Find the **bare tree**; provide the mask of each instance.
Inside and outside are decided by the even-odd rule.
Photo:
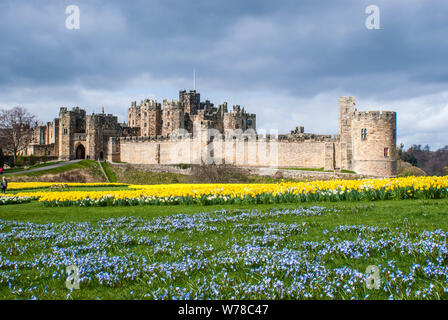
[[[23,150],[28,146],[32,139],[34,129],[37,124],[36,116],[28,112],[25,108],[20,107],[16,107],[12,109],[4,110],[0,110],[0,131],[2,146],[6,152],[12,154],[14,158],[14,165],[16,162],[18,153]]]

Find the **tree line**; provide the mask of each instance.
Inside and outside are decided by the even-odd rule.
[[[432,152],[429,145],[425,145],[423,148],[421,145],[413,145],[405,151],[404,144],[401,144],[399,148],[398,153],[400,159],[409,163],[423,170],[428,175],[435,175],[439,176],[448,174],[448,145]]]

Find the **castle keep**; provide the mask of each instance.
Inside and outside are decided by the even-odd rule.
[[[327,170],[346,170],[373,176],[394,176],[397,170],[396,151],[396,113],[388,111],[357,111],[355,97],[339,97],[339,129],[336,135],[325,135],[305,133],[303,127],[298,127],[288,134],[272,135],[261,135],[256,132],[256,115],[247,112],[238,105],[229,110],[226,102],[215,107],[210,101],[201,102],[199,91],[179,91],[179,100],[164,100],[162,104],[152,99],[132,103],[128,111],[128,123],[119,123],[117,117],[103,112],[99,114],[86,115],[86,111],[77,107],[69,111],[66,107],[60,109],[59,118],[37,128],[34,135],[33,143],[28,147],[27,154],[58,156],[60,160],[77,159],[102,159],[139,164],[177,164],[181,163],[194,164],[230,164],[238,166],[278,167],[289,168],[323,168]]]
[[[235,130],[240,129],[244,131],[256,128],[256,116],[247,112],[238,105],[233,107],[229,113],[226,101],[216,108],[210,101],[200,102],[200,94],[194,90],[187,92],[184,90],[179,92],[179,100],[167,101],[163,100],[163,110],[161,104],[154,100],[149,99],[142,101],[138,106],[136,102],[132,102],[128,115],[128,123],[131,128],[140,128],[140,136],[144,137],[157,136],[169,137],[171,133],[182,129],[189,133],[193,133],[193,127],[194,123],[201,124],[202,127],[208,129],[215,129],[222,133],[228,130]]]

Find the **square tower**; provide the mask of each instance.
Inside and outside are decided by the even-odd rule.
[[[179,101],[182,105],[183,103],[184,111],[187,114],[196,114],[197,111],[200,107],[200,93],[195,90],[191,90],[187,94],[186,90],[182,90],[180,91],[179,92]]]

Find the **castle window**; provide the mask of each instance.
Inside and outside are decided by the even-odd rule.
[[[384,148],[384,157],[388,158],[389,156],[389,148]]]
[[[252,124],[252,120],[248,120],[247,123],[250,127]]]
[[[361,139],[363,140],[367,140],[367,129],[361,129]]]
[[[144,123],[144,127],[146,128],[147,127],[147,123]]]

